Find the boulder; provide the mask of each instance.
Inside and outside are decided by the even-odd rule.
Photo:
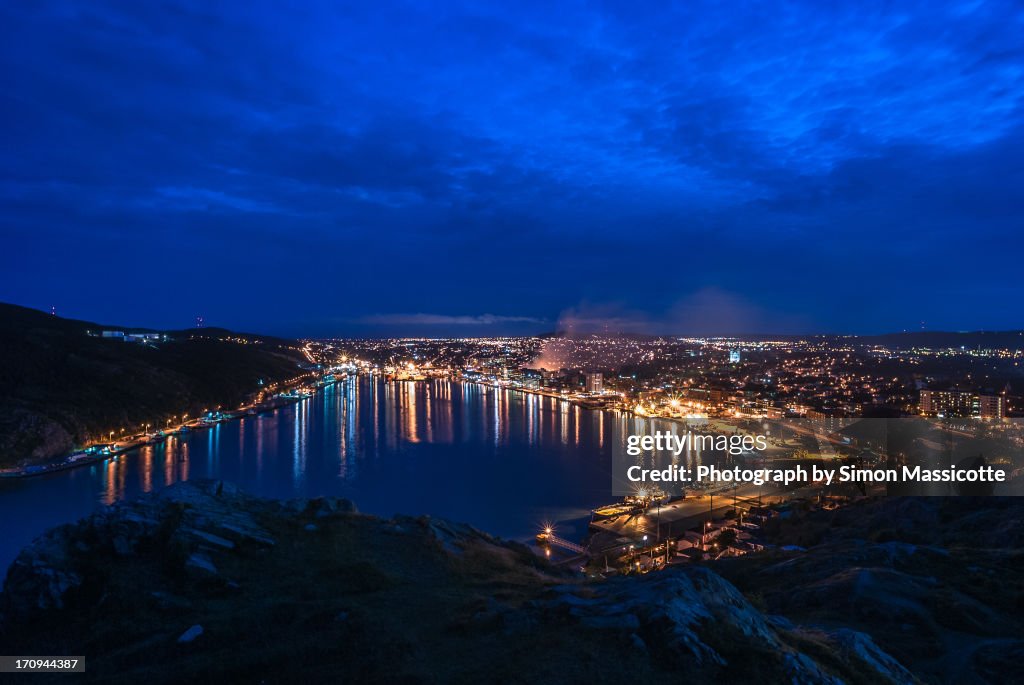
[[[186,561],[185,566],[186,572],[195,577],[204,578],[217,576],[218,572],[216,567],[211,559],[205,553],[197,552],[190,555]]]

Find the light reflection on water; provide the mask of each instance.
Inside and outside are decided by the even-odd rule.
[[[331,495],[351,497],[361,511],[382,515],[425,513],[470,523],[500,536],[524,538],[534,535],[541,521],[586,517],[592,507],[611,501],[611,444],[629,420],[622,415],[582,409],[553,398],[468,383],[445,381],[387,383],[378,377],[363,376],[332,386],[297,404],[179,436],[99,464],[35,478],[0,482],[0,568],[5,568],[22,546],[51,526],[76,520],[95,508],[191,478],[224,478],[255,494],[279,498]]]

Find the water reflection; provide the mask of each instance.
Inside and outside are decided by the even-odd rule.
[[[455,381],[387,382],[380,377],[351,378],[298,403],[260,415],[177,436],[94,466],[35,478],[0,483],[0,562],[7,564],[15,551],[49,526],[79,518],[96,507],[192,478],[223,477],[258,495],[284,498],[327,494],[352,497],[362,511],[386,515],[395,513],[430,514],[465,521],[500,535],[522,537],[534,534],[536,520],[565,518],[568,512],[585,518],[591,507],[608,502],[611,496],[611,449],[615,427],[624,428],[630,419],[620,414],[585,410],[553,398]],[[700,455],[687,454],[684,459],[699,461]]]
[[[146,446],[141,451],[140,456],[143,462],[140,472],[141,480],[140,486],[143,492],[150,492],[152,488],[153,456],[153,450],[152,446]]]

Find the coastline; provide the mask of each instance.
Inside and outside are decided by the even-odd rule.
[[[31,478],[97,464],[115,459],[154,441],[140,438],[119,446],[109,445],[95,452],[89,452],[89,446],[48,462],[10,469],[0,469],[0,480]],[[300,401],[322,388],[339,380],[330,374],[326,374],[314,384],[314,390],[307,395],[295,394],[291,391],[282,392],[259,404],[244,405],[233,411],[223,413],[213,420],[197,419],[181,424],[170,430],[157,432],[164,437],[191,431],[204,430],[218,423],[237,420],[246,416],[257,415]],[[580,402],[557,393],[545,392],[539,389],[508,386],[499,383],[457,375],[447,379],[466,382],[489,388],[504,389],[542,396],[575,404],[585,409],[604,411],[629,411],[616,407],[595,406]],[[329,375],[332,380],[325,380]]]
[[[147,444],[152,444],[153,440],[138,437],[134,440],[120,446],[108,445],[95,452],[90,452],[91,447],[80,449],[49,462],[10,469],[0,469],[0,480],[30,478],[64,471],[105,462],[109,459],[116,459]],[[251,415],[258,415],[301,400],[310,395],[297,395],[287,390],[259,404],[244,405],[235,410],[223,413],[214,419],[192,419],[169,430],[157,432],[161,438],[190,431],[204,430],[218,423],[236,420]],[[509,385],[496,380],[454,375],[447,378],[438,378],[426,380],[447,380],[471,383],[486,388],[510,390],[528,395],[535,395],[565,402],[587,410],[634,414],[633,410],[620,406],[608,406],[602,403],[588,402],[586,398],[571,397],[544,389]],[[327,385],[334,383],[339,379],[325,380],[332,374],[327,374],[314,384],[314,392]],[[674,417],[650,417],[685,423],[685,419]],[[405,380],[392,380],[391,382],[422,382]],[[607,401],[616,401],[610,396]]]
[[[162,440],[169,436],[208,429],[217,424],[236,420],[249,416],[262,414],[305,399],[313,394],[294,394],[290,391],[276,395],[272,398],[258,404],[244,405],[235,410],[222,413],[214,419],[195,419],[181,424],[171,429],[153,434],[162,436],[154,440],[147,436],[139,437],[118,447],[110,445],[94,452],[90,452],[91,447],[75,451],[56,460],[40,464],[36,464],[14,469],[0,469],[0,480],[30,478],[69,470],[81,467],[103,463],[111,459],[116,459],[145,445]],[[324,381],[322,379],[315,384],[317,390],[336,381]]]

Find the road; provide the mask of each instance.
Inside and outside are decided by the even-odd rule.
[[[656,505],[639,514],[632,515],[626,514],[608,519],[592,521],[591,526],[595,530],[612,534],[618,537],[641,538],[644,534],[656,539],[666,536],[677,536],[711,518],[720,518],[729,510],[736,508],[749,509],[759,504],[815,495],[821,488],[813,484],[789,490],[782,490],[770,485],[757,486],[751,482],[737,485],[718,488],[713,495],[693,496],[664,505]]]

